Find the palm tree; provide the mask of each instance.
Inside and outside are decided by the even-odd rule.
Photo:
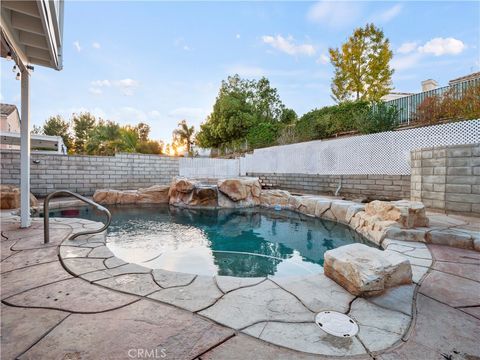
[[[174,142],[176,141],[181,144],[185,145],[188,153],[189,155],[191,152],[191,146],[193,143],[194,134],[195,130],[194,131],[194,126],[189,127],[186,121],[187,120],[182,120],[178,123],[178,127],[173,132]]]

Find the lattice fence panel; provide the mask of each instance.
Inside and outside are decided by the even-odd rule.
[[[366,135],[334,140],[308,142],[255,150],[253,154],[247,155],[241,160],[240,169],[242,174],[251,172],[262,173],[298,173],[332,175],[376,174],[405,175],[410,174],[410,151],[421,148],[480,143],[480,120],[473,120],[405,130]]]

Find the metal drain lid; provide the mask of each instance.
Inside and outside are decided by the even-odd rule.
[[[317,314],[315,318],[315,323],[323,330],[329,334],[339,337],[350,337],[354,336],[358,333],[359,329],[358,325],[353,319],[346,315],[342,313],[334,311],[324,311]]]

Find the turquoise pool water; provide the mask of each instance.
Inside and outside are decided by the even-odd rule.
[[[257,208],[251,209],[208,210],[192,209],[183,209],[157,205],[155,206],[109,206],[112,216],[112,223],[108,230],[107,245],[117,257],[127,262],[135,263],[151,268],[206,275],[214,274],[243,277],[253,277],[270,275],[283,276],[295,276],[321,272],[324,254],[327,250],[355,242],[367,243],[365,239],[344,225],[335,222],[313,218],[288,211],[277,211]],[[103,219],[103,215],[89,208],[53,211],[50,216],[81,217],[99,221]]]

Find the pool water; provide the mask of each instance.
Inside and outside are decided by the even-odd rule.
[[[258,208],[209,210],[205,209],[183,209],[161,205],[139,206],[110,206],[112,222],[108,230],[107,246],[119,259],[154,269],[159,269],[204,275],[221,275],[243,277],[257,277],[270,275],[281,276],[296,276],[322,272],[324,252],[337,247],[355,242],[361,242],[370,245],[364,238],[346,226],[335,222],[313,218],[285,210],[279,211]],[[52,211],[51,216],[80,217],[98,221],[103,220],[104,215],[89,208]]]

